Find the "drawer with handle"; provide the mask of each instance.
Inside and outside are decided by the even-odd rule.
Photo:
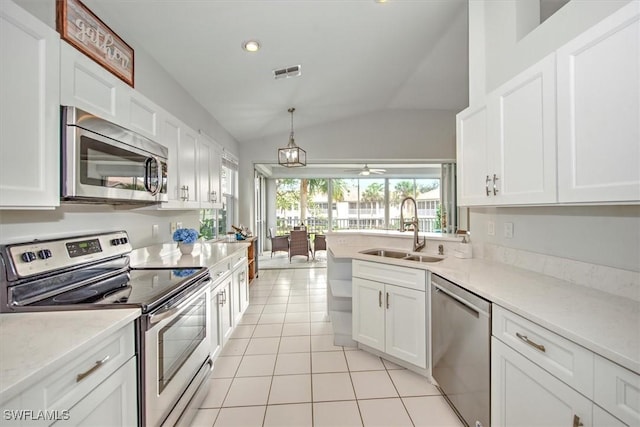
[[[594,369],[594,357],[593,353],[581,346],[559,335],[499,306],[494,304],[493,308],[492,329],[492,334],[503,342],[584,395],[593,399]]]
[[[220,282],[223,279],[231,273],[231,263],[228,261],[227,261],[217,264],[210,268],[210,275],[213,282],[213,288],[215,288]]]
[[[87,394],[135,355],[134,325],[131,323],[99,341],[98,344],[58,371],[48,376],[40,382],[38,386],[30,390],[37,395],[31,395],[42,404],[42,409],[53,410],[68,410]]]

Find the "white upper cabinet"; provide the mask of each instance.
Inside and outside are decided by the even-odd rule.
[[[61,61],[60,104],[75,106],[90,113],[110,121],[155,141],[160,140],[160,108],[137,91],[129,86],[91,59],[64,41],[61,48]]]
[[[0,146],[0,209],[20,209],[51,208],[59,206],[60,106],[59,102],[60,74],[60,41],[59,34],[11,1],[0,1],[0,54],[1,58],[0,73]]]
[[[222,208],[220,183],[221,165],[221,148],[212,140],[202,133],[200,133],[198,142],[199,170],[199,187],[201,206],[203,208]]]
[[[160,135],[160,128],[159,107],[147,99],[132,88],[129,92],[127,111],[128,115],[126,122],[129,129],[142,135],[154,141],[159,141]]]
[[[558,50],[557,54],[558,68],[558,189],[560,202],[624,202],[640,200],[640,2],[633,1]]]
[[[464,206],[488,204],[489,186],[487,159],[487,108],[485,104],[479,107],[467,109],[457,115],[457,146],[458,178],[458,204]]]
[[[200,208],[198,189],[199,166],[198,155],[198,135],[191,129],[185,127],[181,129],[181,136],[178,145],[178,168],[181,197],[181,199],[186,207]]]
[[[123,113],[128,105],[124,84],[112,74],[94,61],[66,42],[61,42],[60,65],[61,72],[60,89],[60,105],[75,106],[90,113],[115,123],[121,126],[125,126],[126,115]]]
[[[209,209],[222,207],[220,183],[221,163],[221,147],[205,135],[195,131],[163,110],[159,115],[160,119],[159,134],[159,141],[168,148],[168,159],[169,163],[167,185],[167,192],[169,201],[160,205],[160,209]]]
[[[519,204],[552,203],[556,202],[556,122],[555,99],[555,54],[551,54],[510,81],[491,94],[488,99],[488,173],[490,180],[489,191],[492,204]]]
[[[198,173],[198,135],[181,122],[169,114],[161,114],[161,125],[160,142],[168,148],[168,168],[167,191],[169,201],[159,206],[165,209],[199,209],[200,205],[197,185]]]
[[[554,203],[556,199],[555,71],[555,61],[553,54],[545,58],[487,96],[487,105],[470,108],[457,115],[457,147],[459,183],[459,204],[464,206],[483,205]]]

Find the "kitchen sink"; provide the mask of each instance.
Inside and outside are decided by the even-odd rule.
[[[370,249],[368,250],[360,251],[360,253],[364,254],[384,257],[418,262],[423,262],[425,263],[442,261],[444,259],[439,257],[420,254],[413,253],[409,253],[401,251],[385,249]]]
[[[403,259],[412,261],[425,262],[436,262],[441,261],[444,259],[442,258],[425,255],[409,255],[401,259]]]
[[[385,257],[392,258],[401,259],[411,254],[405,252],[383,249],[372,249],[370,250],[361,251],[360,253],[365,254]]]

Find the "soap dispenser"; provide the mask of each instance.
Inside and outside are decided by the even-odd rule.
[[[462,241],[458,244],[458,248],[454,252],[454,256],[458,258],[469,259],[467,258],[472,258],[472,244],[468,241],[468,237],[470,233],[466,230],[458,230],[457,233],[458,235],[462,235]]]

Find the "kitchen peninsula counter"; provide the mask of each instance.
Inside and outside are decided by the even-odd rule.
[[[0,389],[0,402],[5,402],[24,391],[61,367],[73,361],[78,355],[90,350],[103,339],[138,318],[141,314],[140,309],[130,308],[118,309],[61,311],[25,313],[12,313],[0,314]]]
[[[339,259],[357,259],[427,270],[439,275],[480,296],[567,338],[600,355],[640,375],[640,302],[535,272],[484,259],[462,259],[450,256],[452,252],[445,251],[445,260],[432,263],[425,263],[361,254],[361,250],[388,247],[380,245],[380,240],[351,239],[337,241],[341,233],[335,233],[328,239],[330,256]],[[433,246],[427,240],[427,247],[421,253],[434,256]],[[412,246],[404,245],[396,248],[406,250]]]

